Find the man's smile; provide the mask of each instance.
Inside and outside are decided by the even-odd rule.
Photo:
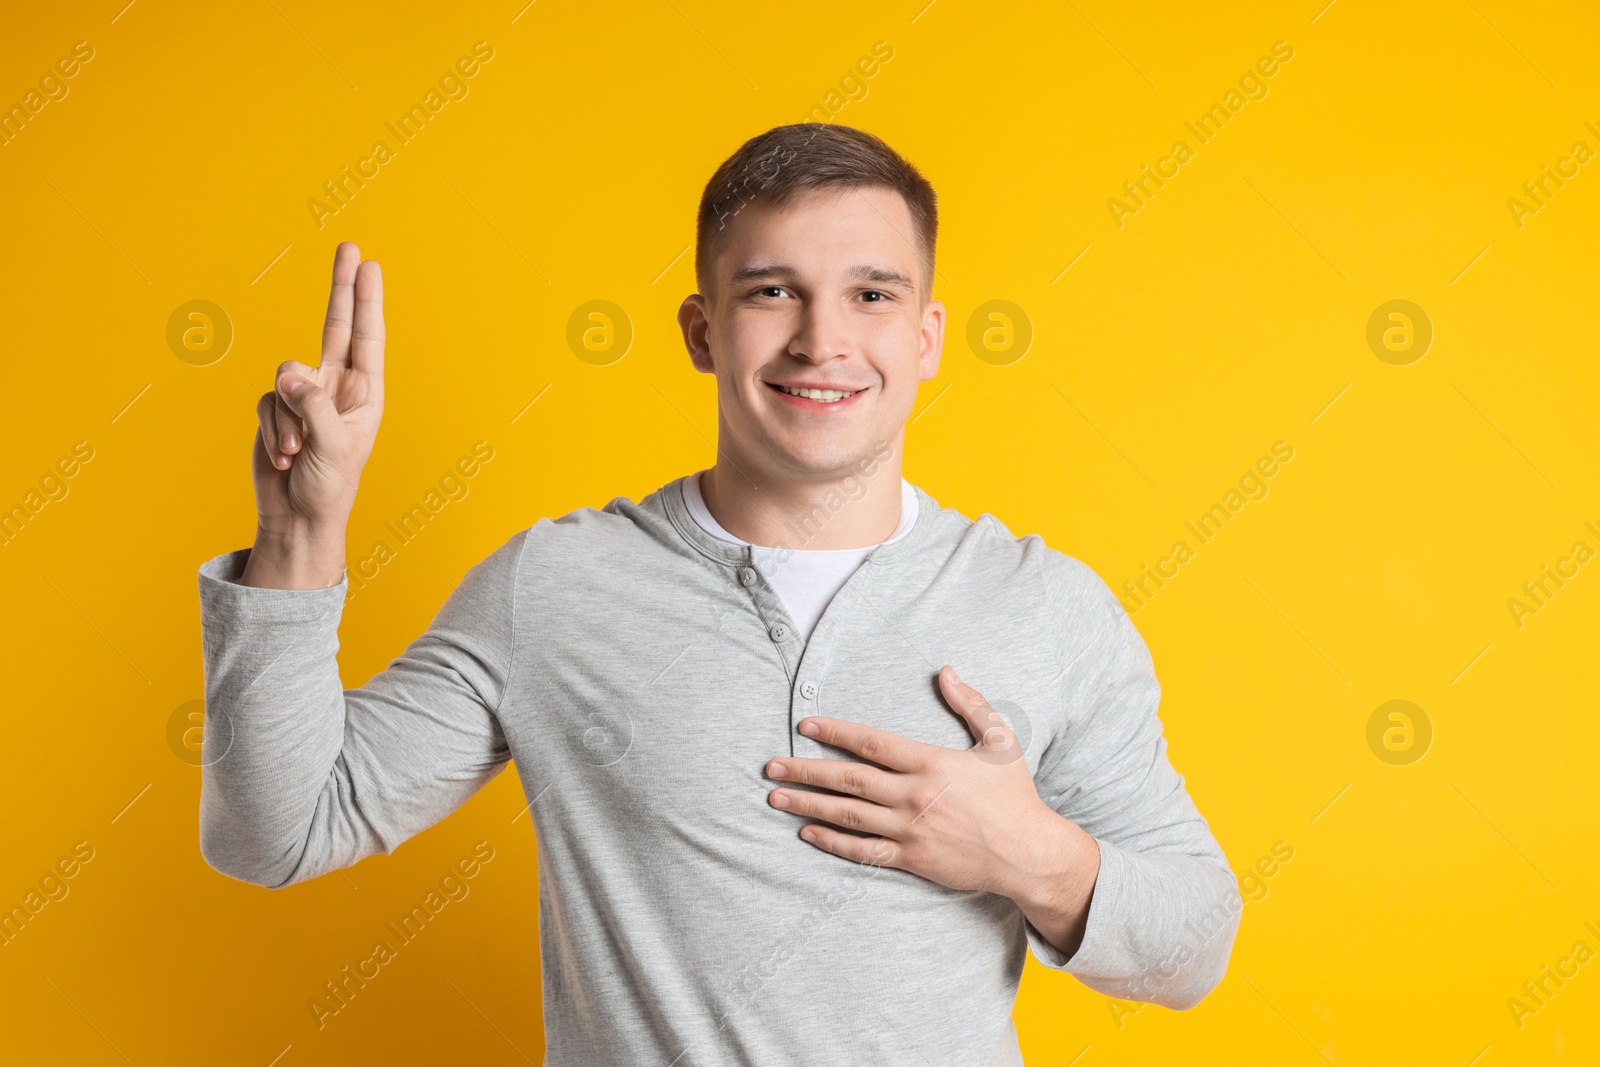
[[[782,385],[766,381],[765,385],[780,396],[787,402],[805,410],[831,410],[850,405],[854,398],[865,392],[866,388],[850,390],[832,388],[810,387],[802,385]]]

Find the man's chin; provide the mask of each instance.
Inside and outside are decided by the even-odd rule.
[[[860,474],[864,463],[876,465],[881,462],[885,454],[882,449],[874,450],[871,443],[851,441],[823,444],[808,442],[801,444],[792,443],[780,449],[774,458],[780,468],[797,476],[822,479]]]

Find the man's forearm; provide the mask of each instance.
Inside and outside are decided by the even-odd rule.
[[[1095,839],[1074,823],[1050,809],[1041,808],[1036,829],[1021,838],[1018,857],[1004,878],[1002,893],[1015,901],[1024,915],[1065,958],[1071,958],[1082,944],[1099,868],[1099,846]]]
[[[199,571],[206,712],[200,807],[201,853],[215,870],[258,885],[280,885],[299,868],[320,808],[325,820],[338,813],[328,811],[324,795],[344,739],[343,688],[336,656],[343,595],[336,579],[327,589],[284,587],[244,588],[242,551],[209,560]]]
[[[1035,841],[1023,862],[1006,865],[1012,873],[1008,892],[1040,936],[1061,956],[1047,965],[1069,971],[1092,989],[1117,998],[1154,1003],[1179,1010],[1195,1006],[1222,979],[1243,905],[1233,877],[1226,867],[1202,856],[1161,851],[1133,852],[1089,835],[1074,823],[1056,816],[1067,828],[1049,823],[1029,836]],[[1087,920],[1092,909],[1096,917],[1092,928]],[[1091,870],[1093,882],[1083,886]]]

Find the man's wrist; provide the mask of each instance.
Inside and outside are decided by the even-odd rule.
[[[1046,940],[1069,958],[1076,953],[1086,932],[1087,918],[1099,874],[1100,854],[1098,842],[1082,828],[1047,807],[1042,810],[1035,832],[1030,835],[1026,857],[1016,865],[1004,895],[1009,896]]]
[[[346,531],[342,523],[334,527],[315,527],[310,524],[298,524],[288,527],[258,524],[255,542],[239,578],[239,584],[267,588],[296,589],[325,589],[339,584],[343,577],[346,563]]]

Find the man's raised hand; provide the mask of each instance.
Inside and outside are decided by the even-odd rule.
[[[345,528],[353,507],[359,476],[373,448],[382,413],[384,329],[381,273],[377,261],[361,262],[358,246],[345,241],[336,250],[320,359],[316,367],[292,359],[279,365],[273,389],[258,400],[259,431],[254,440],[252,467],[259,518],[255,547],[241,577],[242,584],[286,588],[321,588],[337,584],[343,573]]]

